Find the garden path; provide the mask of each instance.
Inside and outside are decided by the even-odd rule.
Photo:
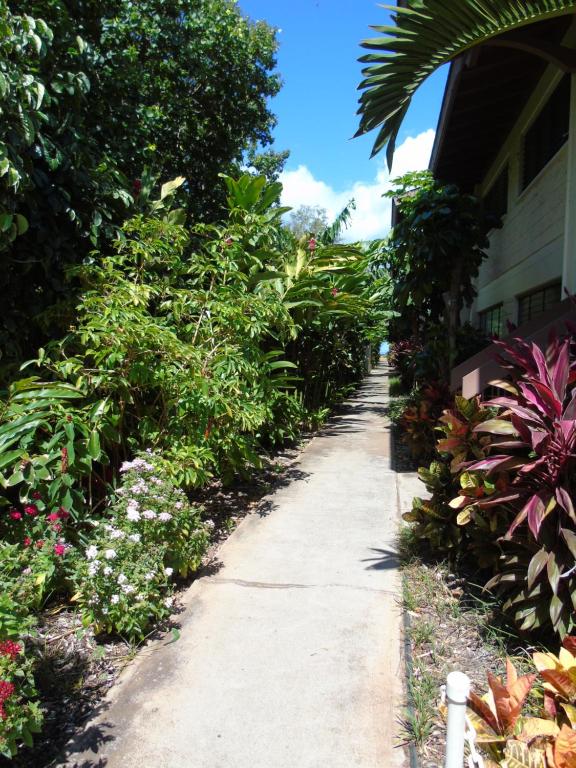
[[[185,594],[179,641],[160,641],[147,647],[121,678],[101,708],[67,750],[62,766],[83,768],[402,768],[406,758],[396,736],[403,697],[401,651],[400,581],[394,549],[399,493],[397,476],[390,466],[390,437],[386,415],[388,371],[383,365],[376,368],[337,416],[306,447],[292,473],[292,481],[272,494],[261,511],[245,519],[218,552],[223,566],[215,573],[198,579]]]

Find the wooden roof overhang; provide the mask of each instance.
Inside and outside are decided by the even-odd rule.
[[[471,192],[483,178],[515,123],[540,78],[551,61],[565,71],[576,71],[576,52],[560,45],[573,19],[572,14],[522,28],[513,33],[501,36],[462,55],[452,62],[446,87],[429,168],[443,183],[455,183],[464,191]]]

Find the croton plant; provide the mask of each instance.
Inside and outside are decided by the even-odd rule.
[[[536,672],[519,676],[511,660],[507,660],[506,681],[488,672],[488,691],[483,697],[471,691],[468,702],[468,716],[475,732],[477,745],[486,756],[484,768],[576,768],[576,637],[566,636],[558,657],[551,653],[534,653],[532,659]],[[527,702],[533,689],[535,694],[530,697],[530,707]],[[542,702],[536,709],[535,702]]]
[[[545,352],[519,338],[507,343],[500,342],[502,365],[510,376],[493,383],[504,395],[486,400],[457,398],[455,408],[443,414],[437,428],[443,435],[437,445],[439,459],[420,474],[432,495],[429,500],[416,499],[413,510],[404,517],[416,523],[419,536],[427,538],[434,548],[451,548],[459,554],[473,555],[481,568],[494,567],[495,574],[486,586],[497,589],[505,598],[504,608],[524,631],[550,626],[563,637],[576,625],[576,351],[573,333],[563,338],[552,337]]]

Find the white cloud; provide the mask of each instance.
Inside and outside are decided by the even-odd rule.
[[[384,237],[390,228],[391,200],[382,196],[390,187],[390,180],[410,171],[421,170],[427,168],[435,134],[432,128],[414,137],[408,137],[396,150],[391,174],[383,161],[376,174],[376,178],[373,183],[356,182],[348,189],[338,192],[321,180],[317,180],[305,165],[301,165],[295,170],[283,172],[280,177],[283,187],[281,203],[296,209],[302,205],[319,206],[326,209],[329,221],[334,220],[351,198],[355,198],[356,206],[349,228],[343,233],[343,239],[348,242]]]

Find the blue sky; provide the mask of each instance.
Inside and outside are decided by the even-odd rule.
[[[361,79],[361,65],[357,60],[362,53],[359,44],[362,39],[376,35],[368,25],[389,23],[389,14],[373,0],[238,0],[241,10],[252,19],[263,19],[279,29],[278,69],[284,81],[284,88],[271,104],[278,119],[275,140],[275,149],[288,149],[292,152],[282,179],[285,185],[284,203],[295,206],[299,204],[317,204],[328,209],[329,215],[335,215],[351,195],[355,197],[360,209],[350,235],[355,239],[365,231],[366,237],[383,235],[388,227],[388,202],[380,200],[388,179],[383,153],[371,161],[370,154],[375,133],[356,139],[351,138],[357,129],[358,85]],[[398,173],[426,166],[443,92],[445,71],[429,79],[417,95],[404,123],[399,139]]]

